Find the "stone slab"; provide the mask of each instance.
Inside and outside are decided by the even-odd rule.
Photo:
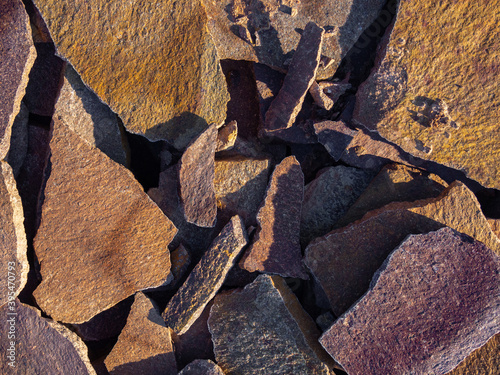
[[[494,336],[483,346],[472,353],[452,371],[448,375],[495,375],[500,373],[500,353],[498,349],[500,348],[500,333]]]
[[[224,372],[220,368],[220,367],[213,362],[209,360],[203,360],[199,359],[194,361],[184,368],[178,375],[224,375]]]
[[[224,126],[218,131],[216,147],[216,152],[219,152],[229,150],[233,148],[237,138],[238,134],[238,127],[237,122],[234,120]]]
[[[352,86],[346,82],[340,82],[322,81],[320,82],[313,82],[309,90],[309,92],[312,96],[314,100],[315,104],[322,108],[327,110],[331,110],[337,100]]]

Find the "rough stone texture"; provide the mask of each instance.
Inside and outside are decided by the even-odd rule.
[[[238,134],[238,128],[237,121],[233,120],[223,127],[218,131],[216,147],[216,152],[218,152],[232,149],[236,141]]]
[[[178,375],[224,375],[224,373],[218,365],[213,362],[209,360],[203,360],[199,359],[194,361],[183,369]]]
[[[265,116],[264,131],[271,132],[291,127],[302,107],[306,93],[307,93],[315,78],[320,59],[320,54],[322,46],[324,30],[311,22],[305,27],[281,89],[276,97],[272,102]]]
[[[90,144],[98,148],[113,160],[123,165],[127,165],[127,158],[119,125],[117,116],[104,104],[99,99],[96,95],[85,86],[76,72],[68,63],[64,73],[63,83],[55,109],[55,116],[63,118],[66,124],[82,138]]]
[[[11,304],[3,306],[0,310],[1,317],[0,350],[2,354],[2,360],[0,364],[0,373],[5,374],[45,374],[64,375],[68,374],[83,375],[96,375],[88,357],[87,348],[78,336],[62,325],[54,321],[42,317],[39,310],[15,300]],[[15,325],[15,368],[8,365],[10,361],[7,355],[11,340],[7,335],[12,324],[8,319],[14,319]]]
[[[218,209],[222,217],[229,218],[237,214],[241,216],[247,226],[252,225],[256,225],[256,215],[265,194],[271,167],[271,163],[269,159],[253,159],[240,156],[220,158],[215,161],[215,190]]]
[[[424,2],[406,1],[400,2],[396,23],[386,36],[376,67],[357,93],[357,103],[354,115],[354,121],[394,142],[411,154],[426,160],[431,160],[465,172],[468,176],[487,187],[500,188],[500,154],[498,124],[500,113],[500,73],[498,61],[500,57],[500,44],[490,36],[496,32],[500,18],[497,10],[500,5],[498,0],[482,3],[471,0],[457,2],[448,0],[440,2]]]
[[[257,86],[260,114],[260,124],[263,125],[266,113],[275,97],[281,88],[285,77],[285,74],[279,72],[265,65],[254,63],[254,72]]]
[[[380,208],[389,203],[394,202],[407,202],[436,197],[449,185],[438,176],[417,169],[397,164],[391,164],[385,166],[370,183],[352,206],[348,210],[342,218],[335,224],[335,228],[340,228],[350,223],[360,219],[369,211]]]
[[[294,156],[286,157],[275,169],[268,186],[265,199],[257,215],[258,228],[251,246],[245,253],[239,264],[241,268],[250,272],[261,271],[276,274],[287,277],[297,277],[307,279],[308,277],[303,268],[300,244],[300,219],[302,203],[304,195],[304,177],[299,163]]]
[[[214,296],[222,285],[229,270],[234,264],[235,259],[240,253],[242,249],[247,243],[247,237],[244,225],[240,217],[234,216],[231,220],[223,229],[199,262],[195,267],[181,287],[169,302],[165,310],[162,315],[167,325],[180,335],[186,332],[189,328],[200,315],[205,307]]]
[[[167,286],[168,289],[173,289],[178,287],[180,282],[185,274],[188,268],[191,263],[191,257],[189,253],[181,243],[175,250],[170,253],[171,269],[174,279]]]
[[[8,163],[0,160],[0,226],[1,230],[0,241],[0,249],[1,263],[4,269],[0,277],[0,307],[9,301],[13,301],[26,284],[29,267],[27,256],[27,243],[23,220],[24,221],[22,202],[16,187],[16,182],[11,168]]]
[[[87,85],[120,116],[129,131],[144,135],[151,140],[167,139],[178,148],[184,148],[194,136],[211,123],[222,124],[225,118],[226,106],[229,98],[224,77],[214,45],[206,27],[207,19],[204,8],[200,1],[167,1],[159,3],[144,1],[129,2],[101,0],[95,1],[91,4],[84,0],[76,0],[69,8],[65,2],[48,0],[34,0],[46,22],[59,53],[71,63]]]
[[[119,337],[117,342],[105,360],[105,365],[111,375],[116,374],[145,375],[154,374],[177,375],[177,368],[171,335],[171,331],[165,324],[159,313],[156,309],[152,301],[142,293],[137,293],[125,326]]]
[[[447,375],[496,375],[500,373],[500,353],[498,349],[500,348],[500,333],[492,337],[486,344],[469,355],[461,364]]]
[[[214,227],[216,222],[217,208],[214,186],[214,161],[217,138],[217,129],[213,124],[186,148],[179,163],[179,193],[186,221],[201,227]]]
[[[38,304],[48,315],[59,321],[70,323],[82,323],[141,289],[158,286],[171,279],[168,245],[178,231],[172,223],[145,194],[142,187],[128,170],[111,160],[99,150],[91,146],[56,118],[53,124],[53,132],[50,144],[50,172],[45,186],[41,222],[34,243],[35,251],[41,267],[42,282],[33,294]]]
[[[445,374],[454,368],[470,353],[484,344],[495,334],[500,331],[500,258],[484,245],[449,228],[444,228],[436,232],[408,237],[391,255],[374,277],[369,290],[361,300],[335,323],[320,339],[321,343],[349,374],[400,374],[405,373],[428,374]]]
[[[362,219],[345,228],[335,230],[311,243],[306,250],[305,263],[324,290],[330,302],[333,312],[338,316],[344,313],[368,288],[371,278],[393,249],[410,234],[426,233],[447,226],[480,240],[500,255],[500,241],[491,230],[474,195],[462,183],[454,182],[439,197],[414,202],[392,203],[369,213]]]
[[[300,230],[301,245],[305,247],[310,241],[329,232],[333,226],[346,212],[368,185],[373,175],[365,170],[342,166],[328,167],[321,171],[317,178],[308,184],[305,188],[304,199],[302,207]]]
[[[30,70],[34,63],[36,56],[36,51],[32,39],[28,16],[21,0],[1,0],[0,5],[0,82],[2,82],[2,94],[0,97],[0,161],[6,158],[9,149],[12,125],[20,109],[20,105],[28,82],[28,77]]]
[[[217,362],[225,374],[333,374],[331,368],[335,365],[318,343],[320,333],[311,317],[305,312],[295,296],[280,276],[261,275],[251,284],[247,285],[244,289],[217,295],[211,311],[208,323],[214,345]]]
[[[28,151],[28,133],[29,111],[22,101],[21,104],[20,109],[15,119],[12,126],[11,139],[9,151],[6,159],[12,168],[15,177],[17,177],[20,171]]]
[[[500,238],[500,219],[487,219],[493,232],[495,233],[498,238]]]
[[[328,110],[332,109],[332,108],[335,103],[351,86],[348,82],[340,82],[322,81],[317,83],[314,81],[309,90],[316,104],[322,108]]]
[[[317,136],[318,140],[335,160],[335,161],[339,161],[341,157],[355,136],[357,132],[346,126],[344,122],[340,121],[322,121],[314,124],[314,129]]]

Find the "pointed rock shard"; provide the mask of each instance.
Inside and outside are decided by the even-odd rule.
[[[137,293],[125,326],[120,335],[117,342],[104,362],[110,375],[119,374],[154,374],[177,375],[177,367],[172,342],[171,331],[165,324],[151,300],[141,292]]]
[[[169,302],[165,310],[162,315],[168,327],[172,328],[179,335],[184,334],[200,315],[205,307],[215,295],[222,285],[227,274],[230,269],[234,264],[235,259],[240,253],[242,249],[247,243],[247,235],[241,218],[235,215],[223,229],[181,287]]]
[[[469,355],[461,364],[447,375],[496,375],[500,373],[500,353],[498,349],[500,348],[500,332],[494,336],[484,345]]]
[[[273,101],[265,116],[264,132],[271,132],[291,127],[302,107],[303,102],[306,95],[315,78],[320,59],[320,54],[322,45],[324,30],[311,21],[305,27],[293,58],[289,69],[279,93]]]
[[[299,163],[294,156],[289,156],[276,166],[268,186],[265,199],[258,213],[257,218],[259,226],[252,245],[245,253],[243,258],[240,262],[240,267],[250,272],[259,271],[276,274],[286,277],[296,277],[305,279],[309,278],[303,267],[300,243],[300,230],[301,210],[304,193],[304,176]]]
[[[217,295],[211,311],[208,323],[214,345],[217,362],[225,374],[254,374],[259,375],[276,374],[332,374],[333,362],[317,342],[320,333],[311,317],[305,312],[295,296],[280,276],[261,275],[254,282],[243,289]]]
[[[390,256],[374,277],[369,290],[359,302],[333,324],[331,328],[321,337],[320,342],[335,360],[339,362],[349,374],[399,374],[406,373],[429,374],[446,374],[459,364],[469,354],[486,343],[492,336],[500,331],[500,258],[483,244],[449,228],[444,228],[430,234],[409,236]]]
[[[322,121],[314,124],[314,129],[319,141],[336,161],[339,161],[342,156],[353,139],[356,135],[357,131],[350,129],[343,121]]]
[[[408,1],[400,2],[395,24],[385,38],[385,44],[378,59],[378,64],[358,91],[354,120],[392,142],[397,144],[410,154],[464,171],[469,177],[488,187],[500,188],[500,134],[498,130],[498,119],[500,115],[500,78],[498,61],[500,57],[500,45],[490,37],[497,32],[500,16],[497,10],[500,5],[500,0],[490,1],[485,5],[472,0],[461,2],[447,0],[440,2],[420,2]],[[428,14],[436,15],[429,20]]]
[[[335,103],[351,86],[348,82],[337,82],[323,81],[319,82],[313,81],[313,82],[309,90],[309,92],[312,96],[316,105],[327,110],[331,110]]]
[[[36,0],[36,4],[46,22],[59,52],[71,63],[87,85],[120,116],[129,131],[144,135],[152,140],[167,139],[179,148],[184,148],[194,136],[209,123],[223,124],[225,118],[226,106],[229,96],[215,47],[206,27],[207,19],[204,8],[199,0],[164,1],[160,3],[111,1],[103,0],[94,1],[91,6],[84,0],[76,0],[69,9],[64,1]]]
[[[195,140],[186,149],[179,163],[179,192],[186,221],[201,227],[214,227],[217,213],[217,207],[214,186],[214,161],[217,138],[217,130],[215,125],[212,125]]]
[[[16,187],[16,182],[11,168],[8,163],[0,160],[0,250],[0,258],[1,262],[4,266],[5,270],[0,277],[0,307],[9,301],[13,301],[26,284],[29,267],[27,256],[27,244],[26,235],[24,227],[24,219],[22,203]]]
[[[4,317],[1,322],[0,349],[2,353],[9,353],[9,348],[12,338],[9,339],[7,334],[11,326],[15,326],[15,340],[14,369],[8,364],[12,361],[6,355],[0,363],[0,373],[5,374],[15,373],[20,374],[64,374],[87,375],[96,375],[88,357],[87,348],[83,341],[74,333],[64,326],[54,321],[41,317],[41,312],[33,307],[23,304],[16,300],[11,304],[3,306],[0,310],[0,314]],[[17,315],[7,315],[13,312]]]
[[[217,139],[216,152],[218,152],[232,149],[236,141],[238,133],[238,129],[237,122],[233,120],[218,131]]]
[[[178,375],[224,375],[224,373],[219,366],[210,360],[203,360],[199,359],[194,361],[184,368]]]
[[[70,323],[82,323],[119,302],[139,290],[159,286],[171,278],[168,245],[177,232],[175,226],[148,197],[130,171],[110,159],[99,150],[92,147],[55,117],[50,145],[51,155],[51,168],[45,187],[40,226],[33,244],[41,267],[42,282],[34,293],[35,299],[44,312],[59,321]]]
[[[32,40],[29,19],[21,0],[0,0],[0,80],[2,87],[2,94],[0,97],[0,160],[4,160],[10,147],[11,128],[15,118],[19,111],[22,98],[23,98],[28,81],[28,77],[30,70],[34,63],[36,56],[36,51]]]

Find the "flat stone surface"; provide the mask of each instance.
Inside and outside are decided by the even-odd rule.
[[[318,344],[319,332],[310,316],[305,312],[295,296],[280,276],[261,275],[254,282],[239,290],[218,294],[212,307],[208,323],[214,345],[217,362],[225,374],[333,374],[332,368],[333,362]]]
[[[241,268],[251,272],[258,271],[276,274],[287,277],[297,277],[307,279],[308,277],[303,268],[300,244],[300,219],[302,203],[304,195],[304,177],[299,163],[294,156],[286,157],[275,169],[267,188],[265,199],[257,215],[258,227],[253,243],[245,253],[239,264]]]
[[[202,313],[204,308],[215,295],[222,285],[229,270],[234,264],[235,259],[240,253],[242,249],[247,243],[247,237],[244,225],[240,217],[234,216],[231,220],[223,229],[190,274],[184,283],[169,302],[162,315],[168,327],[172,328],[179,335],[185,333],[194,322]]]
[[[344,368],[350,374],[396,374],[407,373],[430,374],[446,374],[456,366],[473,351],[485,344],[492,336],[500,331],[500,303],[499,284],[500,258],[483,244],[449,228],[444,228],[430,234],[409,236],[390,256],[374,277],[369,290],[358,303],[334,323],[332,327],[321,337],[320,342],[326,349]]]
[[[177,375],[177,368],[171,335],[171,330],[165,326],[165,324],[159,313],[151,300],[140,291],[135,295],[135,299],[129,314],[126,325],[120,334],[116,343],[104,362],[110,374],[131,374],[143,375],[154,374]]]
[[[305,186],[304,200],[302,207],[300,230],[301,244],[304,247],[312,240],[328,233],[333,227],[336,222],[346,213],[349,208],[363,192],[370,182],[372,175],[369,171],[343,166],[337,166],[335,167],[328,167],[321,171],[317,178]]]
[[[387,35],[376,66],[369,77],[357,92],[357,102],[353,120],[398,145],[410,154],[464,171],[468,176],[487,187],[500,188],[500,155],[498,121],[500,114],[500,78],[498,60],[500,56],[500,45],[490,37],[497,29],[500,17],[497,11],[500,1],[491,1],[486,5],[470,0],[459,2],[449,0],[441,2],[401,2],[394,27]]]
[[[217,213],[217,207],[214,186],[214,161],[217,138],[217,129],[213,124],[186,148],[179,163],[179,193],[186,221],[201,227],[214,227]]]
[[[322,28],[311,22],[305,27],[281,89],[276,97],[272,102],[265,116],[264,131],[271,132],[291,127],[301,109],[306,94],[314,81],[319,63],[324,31]]]
[[[309,89],[309,92],[312,96],[316,104],[322,108],[328,110],[332,109],[332,108],[335,103],[351,86],[348,82],[340,82],[322,81],[320,82],[314,82]]]
[[[500,373],[500,354],[498,349],[500,348],[500,332],[494,336],[484,345],[470,354],[462,363],[447,375],[495,375]]]
[[[68,63],[64,73],[62,88],[55,107],[55,116],[63,118],[66,124],[82,138],[90,144],[98,148],[113,160],[123,165],[127,166],[127,156],[125,151],[117,116],[110,110],[108,106],[102,103],[95,93],[89,90],[84,84],[74,69]]]
[[[200,1],[168,1],[157,4],[144,1],[130,2],[100,0],[93,2],[91,7],[85,0],[78,0],[68,9],[66,2],[55,0],[35,0],[36,4],[46,22],[59,53],[71,63],[87,85],[122,119],[126,128],[131,132],[144,135],[151,140],[168,139],[177,148],[184,148],[190,140],[211,123],[222,124],[225,118],[226,104],[229,99],[225,80],[212,39],[206,27],[207,19],[204,8]]]
[[[23,98],[28,81],[28,77],[30,70],[34,63],[36,56],[36,51],[32,39],[28,16],[21,0],[1,0],[0,5],[0,82],[2,82],[2,94],[0,98],[0,160],[4,160],[10,147],[11,128],[15,118],[19,111],[22,98]]]
[[[41,266],[42,283],[34,292],[35,299],[44,312],[56,320],[68,323],[82,323],[119,302],[139,290],[159,286],[171,279],[168,245],[177,232],[175,226],[148,197],[130,171],[110,159],[99,150],[91,146],[55,117],[53,124],[53,134],[50,142],[51,164],[50,173],[45,187],[40,226],[34,241],[34,247]]]
[[[77,335],[64,326],[54,321],[41,317],[41,312],[30,306],[20,303],[17,299],[11,303],[0,308],[1,319],[0,349],[3,354],[0,366],[0,372],[4,374],[46,374],[63,375],[67,374],[84,375],[97,375],[88,359],[87,347]],[[9,328],[15,324],[15,368],[9,365],[10,361],[8,352],[12,338],[8,337]],[[10,313],[16,313],[16,315],[7,315]]]
[[[498,238],[500,238],[500,219],[487,219],[493,232],[495,233]]]
[[[317,136],[318,140],[335,160],[335,161],[339,161],[341,157],[355,136],[357,132],[351,129],[342,121],[323,121],[314,123],[314,129]]]
[[[28,151],[28,134],[29,112],[25,104],[21,102],[20,110],[15,119],[12,126],[11,139],[9,151],[6,160],[12,168],[14,174],[17,178],[25,159]]]
[[[0,212],[2,213],[0,217],[0,226],[1,230],[0,241],[0,251],[1,262],[4,266],[5,270],[1,273],[0,280],[0,307],[9,301],[13,301],[26,284],[29,267],[27,256],[27,244],[26,235],[24,227],[24,219],[22,203],[16,187],[16,182],[11,168],[8,163],[0,160]]]
[[[178,375],[224,375],[224,373],[218,365],[213,362],[209,360],[203,360],[199,359],[194,361],[184,368]]]
[[[216,152],[218,152],[232,149],[236,141],[238,134],[238,127],[237,122],[233,120],[224,126],[218,131],[216,147]]]

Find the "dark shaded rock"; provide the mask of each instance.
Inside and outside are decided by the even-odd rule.
[[[216,148],[216,152],[218,152],[232,149],[236,141],[238,134],[238,127],[237,122],[234,120],[224,126],[218,131]]]
[[[346,82],[340,82],[322,81],[320,82],[313,82],[310,88],[309,87],[309,92],[312,96],[316,104],[320,107],[327,110],[331,110],[336,101],[352,86]]]
[[[322,121],[314,124],[315,133],[319,141],[336,161],[340,160],[341,157],[355,136],[356,135],[356,131],[349,128],[341,121]]]
[[[165,287],[170,290],[178,288],[180,283],[189,267],[191,263],[191,257],[189,253],[185,247],[181,243],[178,248],[170,253],[171,267],[171,271],[174,277],[172,281]]]
[[[13,123],[11,135],[10,148],[6,159],[12,168],[14,176],[18,176],[28,151],[28,132],[29,112],[23,102],[21,102],[20,109]]]
[[[203,360],[199,359],[194,361],[184,368],[178,375],[224,375],[224,372],[213,362],[209,360]]]
[[[285,74],[277,71],[265,65],[256,63],[254,65],[254,72],[257,86],[260,114],[260,121],[261,127],[264,123],[265,115],[274,99],[278,94],[283,84]]]

